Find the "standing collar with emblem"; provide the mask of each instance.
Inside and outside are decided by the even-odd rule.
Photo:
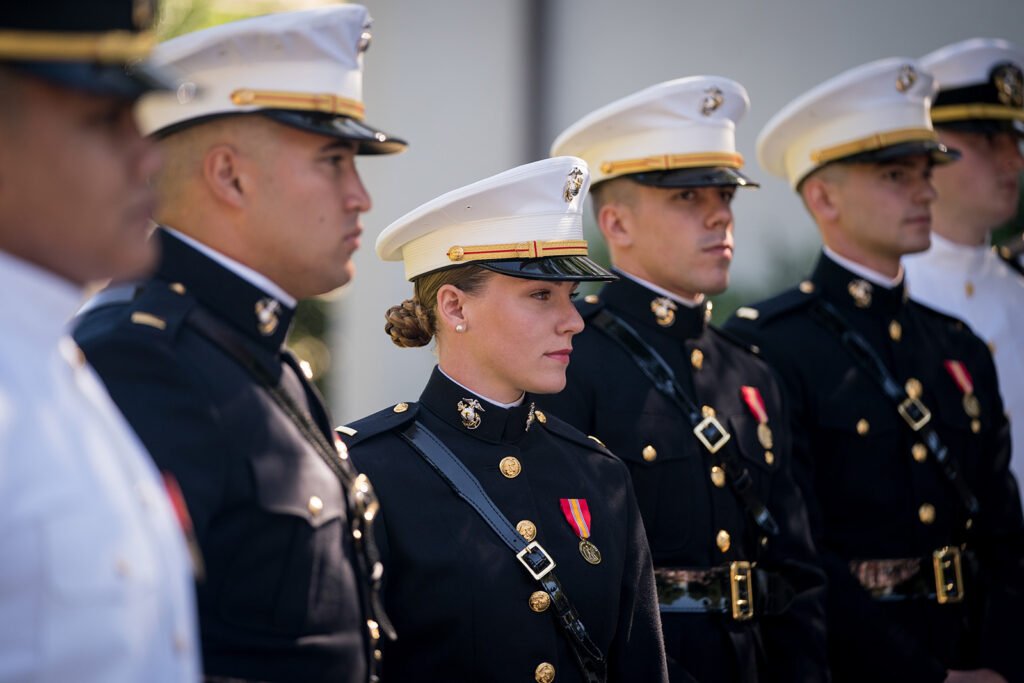
[[[675,301],[668,300],[660,294],[629,278],[624,278],[603,286],[600,297],[609,310],[628,319],[631,324],[638,323],[645,329],[653,328],[675,339],[684,340],[699,337],[705,330],[707,322],[706,310],[710,302],[706,301],[696,306],[674,305]]]
[[[158,279],[183,285],[184,289],[212,312],[229,322],[248,338],[267,350],[277,352],[283,345],[294,315],[294,310],[268,293],[163,229],[157,229],[157,235],[161,244],[161,261],[155,275]]]
[[[823,252],[810,279],[816,288],[825,299],[842,307],[867,311],[881,315],[893,315],[906,303],[907,297],[904,280],[889,288],[871,282],[841,265],[827,254]]]
[[[515,442],[531,431],[538,431],[538,419],[530,420],[534,399],[527,393],[521,405],[503,408],[464,388],[447,377],[436,366],[420,397],[421,406],[458,431],[490,443]],[[476,427],[468,428],[464,408],[471,407],[477,418],[468,422],[476,422]]]

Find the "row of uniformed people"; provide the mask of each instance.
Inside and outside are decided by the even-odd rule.
[[[926,110],[932,79],[909,60],[873,64],[832,81],[792,105],[762,139],[762,161],[781,164],[801,187],[829,250],[798,302],[747,308],[736,333],[761,337],[782,379],[745,347],[706,325],[703,296],[724,289],[733,248],[730,204],[735,186],[746,184],[732,129],[748,105],[741,86],[717,77],[686,78],[635,95],[585,118],[556,142],[556,158],[522,167],[442,196],[395,222],[377,241],[382,258],[404,261],[415,296],[389,312],[388,334],[402,346],[437,342],[439,365],[417,404],[399,404],[333,434],[322,402],[283,343],[295,300],[345,284],[368,197],[354,169],[354,154],[400,151],[405,144],[363,123],[358,75],[369,34],[365,9],[349,6],[237,22],[170,41],[158,49],[155,62],[177,68],[203,94],[143,104],[144,131],[159,137],[168,165],[158,180],[161,262],[152,278],[97,302],[79,323],[75,336],[158,465],[181,485],[205,571],[198,594],[205,671],[210,680],[430,680],[453,677],[511,680],[665,680],[659,602],[675,678],[706,680],[826,680],[825,605],[833,635],[848,628],[856,637],[831,640],[835,677],[857,678],[866,658],[879,678],[930,680],[955,668],[996,670],[1010,681],[1017,675],[1008,644],[1019,635],[1006,615],[1020,598],[1020,509],[1006,466],[1008,445],[992,368],[969,333],[870,281],[891,270],[894,246],[876,244],[891,207],[926,207],[927,169],[954,156],[935,141]],[[896,413],[844,346],[810,368],[824,331],[768,327],[825,307],[845,281],[856,313],[882,301],[891,341],[920,341],[909,356],[882,352],[888,372],[917,374],[899,414],[916,416],[949,398],[934,369],[942,356],[978,436],[965,438],[937,407],[923,460],[946,460],[936,440],[948,439],[963,502],[978,501],[968,530],[935,471],[901,470],[889,490],[847,461],[841,419],[857,407],[886,426]],[[569,303],[577,282],[617,278],[589,260],[579,219],[591,172],[598,173],[597,213],[620,278],[578,312]],[[935,498],[919,507],[920,523],[934,526],[918,539],[901,516],[908,488]],[[896,423],[870,454],[879,460],[907,436]],[[832,585],[827,598],[811,535],[821,546]],[[921,213],[899,216],[908,233],[920,236]],[[877,319],[853,319],[874,344]],[[906,598],[890,611],[870,596]],[[563,387],[568,363],[571,394],[543,403]],[[871,115],[857,114],[864,99],[879,105]],[[861,437],[872,429],[865,416],[855,423]],[[928,573],[931,546],[944,549]],[[589,438],[554,415],[598,434]],[[856,211],[868,196],[877,212]],[[604,450],[603,437],[628,466]]]

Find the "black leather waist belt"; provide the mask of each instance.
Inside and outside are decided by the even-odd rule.
[[[898,601],[916,599],[933,599],[942,604],[962,602],[964,595],[962,557],[960,547],[946,547],[934,551],[929,557],[919,558],[854,560],[849,563],[851,572],[874,599],[881,601]]]
[[[739,621],[749,620],[757,616],[783,614],[794,598],[794,591],[789,582],[779,575],[759,568],[748,562],[738,561],[725,566],[709,568],[688,568],[664,567],[655,569],[656,587],[661,613],[724,613]]]

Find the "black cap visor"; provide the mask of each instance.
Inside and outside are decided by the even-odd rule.
[[[759,184],[752,181],[737,169],[726,167],[695,167],[630,174],[626,177],[641,185],[666,188],[739,186],[759,187]]]
[[[556,281],[615,281],[619,278],[586,256],[554,256],[540,258],[497,260],[471,263],[498,273],[524,279]]]
[[[162,90],[175,90],[179,84],[170,71],[158,68],[143,61],[131,65],[68,61],[20,61],[6,63],[11,67],[28,75],[45,80],[53,84],[98,95],[135,99],[148,92]]]
[[[1011,132],[1024,140],[1024,121],[1013,119],[969,119],[944,122],[934,124],[937,130],[948,130],[962,132],[986,134]]]
[[[281,109],[264,109],[254,112],[268,117],[280,123],[310,132],[353,141],[358,145],[358,153],[370,155],[398,153],[404,151],[408,146],[406,142],[360,121],[348,117],[320,112],[310,112]]]
[[[959,151],[952,149],[937,141],[931,140],[916,140],[883,147],[879,149],[862,152],[835,160],[839,163],[880,163],[904,157],[925,154],[929,156],[935,165],[940,165],[958,160],[961,155]]]

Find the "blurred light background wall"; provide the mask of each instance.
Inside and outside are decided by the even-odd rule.
[[[384,311],[412,295],[400,263],[381,263],[372,248],[377,235],[394,219],[443,192],[547,155],[548,145],[561,130],[593,109],[652,84],[689,75],[712,74],[733,78],[747,87],[752,110],[737,128],[737,147],[746,159],[748,175],[762,183],[761,189],[740,191],[734,203],[737,244],[729,293],[714,299],[719,320],[741,303],[764,297],[800,280],[810,268],[820,246],[816,231],[786,181],[768,176],[757,164],[754,143],[761,126],[787,102],[825,79],[864,62],[891,56],[918,57],[947,43],[978,36],[999,37],[1024,46],[1024,0],[725,0],[717,3],[680,0],[364,0],[374,18],[373,41],[365,60],[364,96],[368,121],[410,142],[409,151],[393,157],[361,157],[358,166],[375,204],[363,220],[365,232],[355,259],[358,274],[351,284],[327,298],[331,322],[325,335],[325,387],[336,420],[342,424],[399,401],[415,401],[436,359],[431,348],[399,349],[383,334]],[[319,0],[171,0],[170,8],[210,4],[217,9],[192,23],[215,23],[237,16],[326,4]],[[592,249],[600,238],[589,224]]]

